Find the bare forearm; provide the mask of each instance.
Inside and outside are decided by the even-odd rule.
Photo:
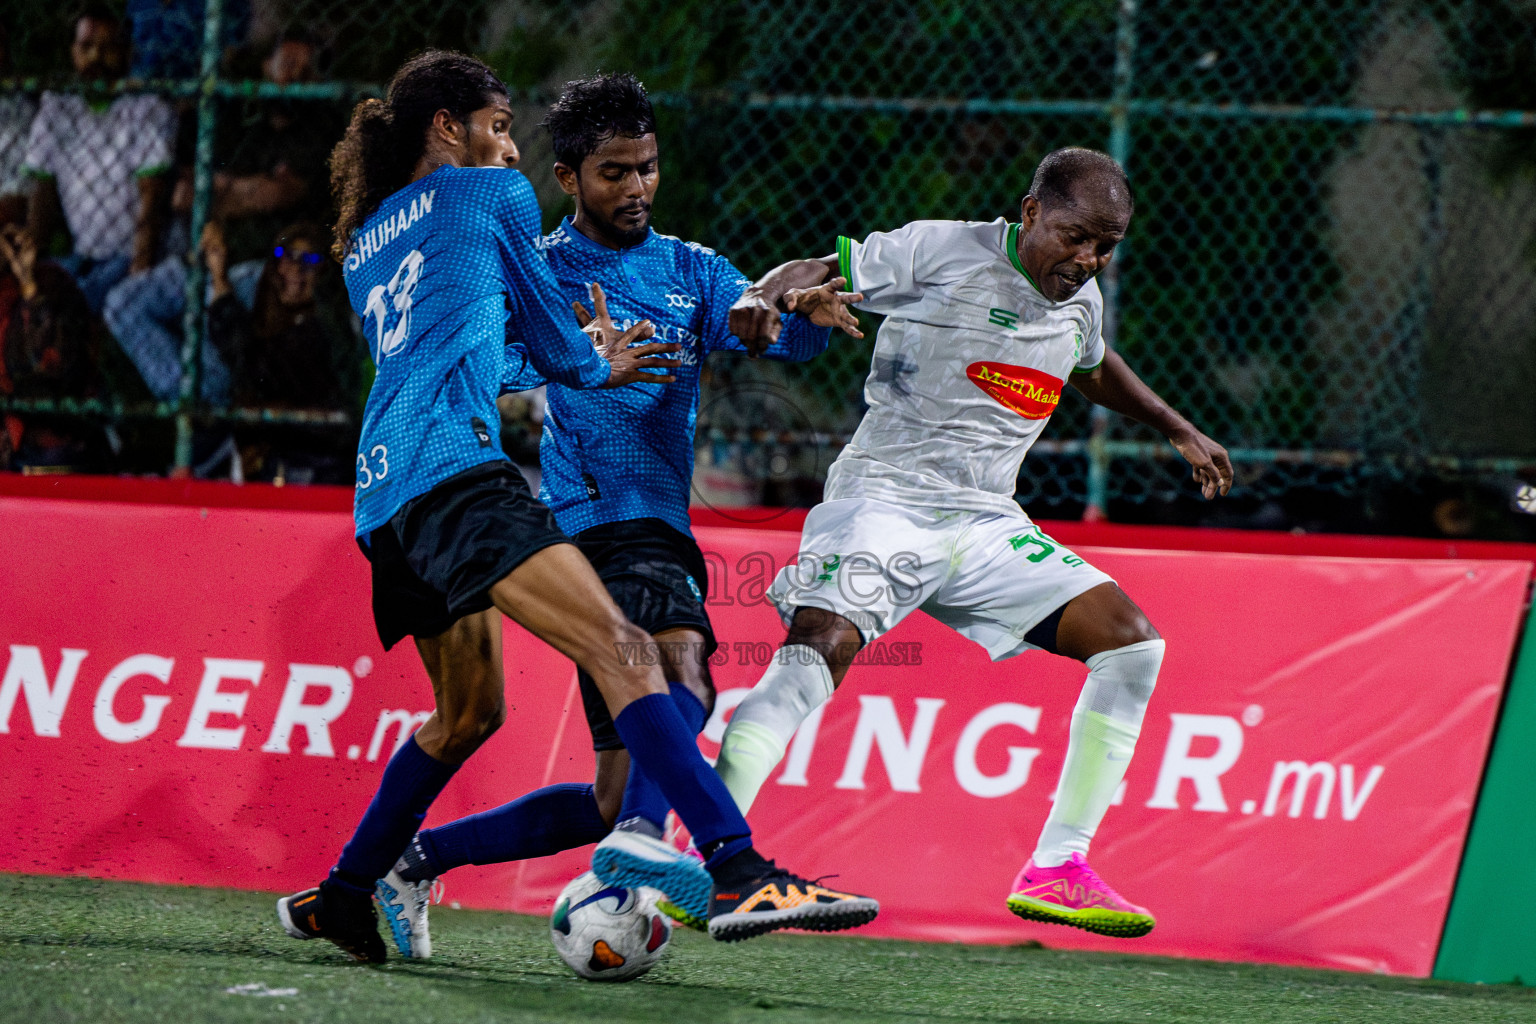
[[[27,225],[28,231],[45,253],[57,227],[60,210],[56,184],[52,178],[45,178],[35,182],[29,199]]]
[[[1193,428],[1191,424],[1163,400],[1135,374],[1116,352],[1107,349],[1104,361],[1092,374],[1073,375],[1070,382],[1091,401],[1113,411],[1121,413],[1170,437]]]
[[[279,212],[292,206],[304,197],[307,186],[303,180],[292,174],[252,175],[233,178],[219,195],[216,203],[215,215],[221,218],[237,218]]]
[[[34,275],[29,274],[23,277],[18,276],[19,296],[24,303],[31,303],[37,298],[38,290]]]
[[[1092,402],[1127,416],[1162,433],[1192,468],[1192,477],[1207,500],[1229,493],[1234,477],[1230,456],[1223,447],[1205,435],[1165,402],[1134,374],[1118,354],[1106,350],[1105,360],[1090,374],[1073,374],[1070,382]]]
[[[817,287],[835,272],[835,256],[830,267],[825,260],[794,260],[776,267],[750,286],[747,292],[758,296],[784,313],[788,311],[783,302],[783,297],[791,290]]]
[[[778,340],[782,331],[784,314],[793,313],[819,327],[837,327],[856,339],[863,336],[848,306],[863,299],[861,294],[837,291],[847,283],[837,275],[837,257],[831,256],[818,260],[800,260],[780,265],[745,291],[729,310],[728,325],[731,334],[740,341],[751,358],[759,356]]]
[[[163,223],[162,199],[167,179],[162,175],[151,175],[139,178],[140,204],[134,239],[133,268],[135,272],[144,270],[153,264],[160,240]]]

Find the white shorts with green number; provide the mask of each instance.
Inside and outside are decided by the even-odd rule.
[[[817,608],[836,613],[856,625],[867,644],[890,630],[917,608],[983,647],[995,662],[1035,648],[1023,637],[1050,614],[1077,596],[1112,579],[1039,530],[1022,510],[1014,514],[915,508],[861,497],[827,501],[811,510],[804,525],[798,562],[781,570],[767,594],[788,626],[797,608]]]

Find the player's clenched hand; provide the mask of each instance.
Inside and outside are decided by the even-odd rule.
[[[1170,435],[1168,440],[1193,468],[1193,478],[1200,487],[1204,498],[1211,499],[1218,494],[1227,495],[1233,482],[1233,470],[1227,451],[1221,446],[1199,431],[1191,427],[1187,431]]]
[[[818,326],[838,328],[851,337],[864,338],[850,306],[864,300],[862,293],[841,291],[847,284],[847,278],[835,277],[814,288],[793,289],[785,293],[783,300],[787,310],[802,315]]]
[[[728,315],[728,326],[731,333],[743,343],[749,357],[755,358],[778,340],[782,327],[779,308],[755,288],[748,288],[730,309]]]

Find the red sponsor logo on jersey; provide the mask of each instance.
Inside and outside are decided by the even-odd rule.
[[[980,361],[967,366],[967,376],[990,397],[1012,411],[1027,419],[1046,419],[1054,412],[1059,402],[1064,381],[1039,370],[1010,364]]]

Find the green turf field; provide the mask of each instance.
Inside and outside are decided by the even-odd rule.
[[[1510,987],[1477,987],[1326,972],[1055,951],[1036,947],[966,947],[818,936],[772,936],[732,947],[680,930],[668,957],[645,978],[625,985],[599,985],[578,980],[555,958],[542,918],[439,909],[433,928],[439,955],[426,964],[355,965],[325,943],[297,943],[280,933],[269,895],[0,874],[0,1021],[33,1023],[139,1021],[169,1024],[254,1020],[415,1024],[458,1022],[781,1022],[1051,1021],[1056,1022],[1357,1022],[1536,1022],[1536,991]]]

